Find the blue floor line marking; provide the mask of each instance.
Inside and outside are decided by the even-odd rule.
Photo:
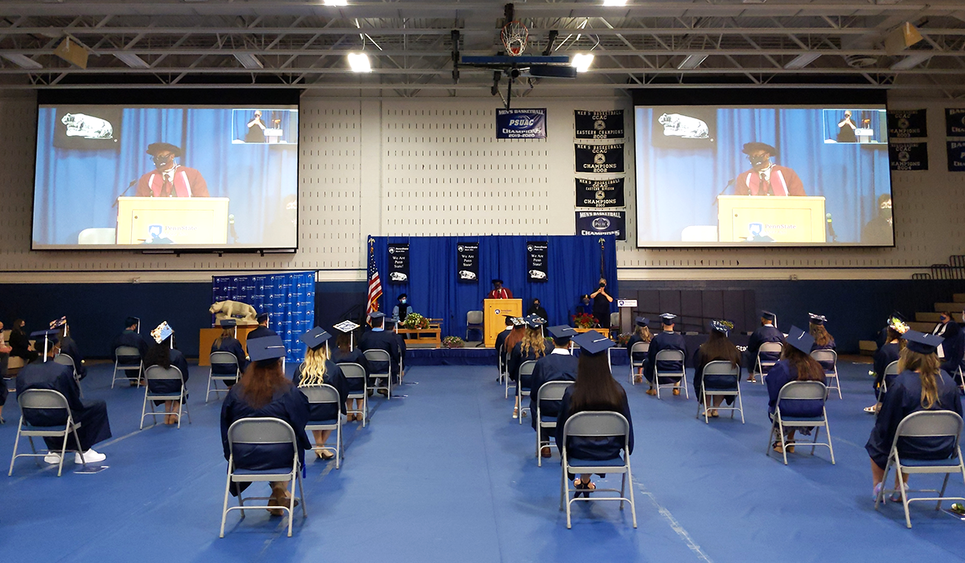
[[[646,489],[642,483],[633,478],[633,482],[637,487],[639,493],[646,496],[675,533],[685,542],[690,550],[696,555],[698,559],[707,563],[713,563],[713,561],[692,538],[688,532],[679,523],[670,511],[661,505],[653,494]]]

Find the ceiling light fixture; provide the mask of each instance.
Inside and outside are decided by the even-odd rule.
[[[114,56],[127,65],[132,68],[150,68],[149,64],[134,53],[126,53],[115,53]]]
[[[0,54],[1,57],[25,69],[29,69],[38,70],[43,68],[43,65],[32,59],[22,54]]]
[[[698,67],[708,56],[707,54],[692,54],[686,56],[683,61],[677,65],[678,70],[690,69],[694,69]]]
[[[263,63],[254,55],[249,53],[235,53],[234,56],[242,65],[245,69],[263,69],[264,67]]]
[[[324,5],[329,6],[346,6],[347,4],[347,0],[324,0]]]
[[[576,68],[577,72],[580,73],[588,71],[594,59],[594,54],[581,54],[575,54],[572,59],[570,65]]]
[[[915,54],[911,54],[891,65],[890,70],[909,70],[921,64],[930,59],[934,55],[931,53],[919,53]]]
[[[350,67],[353,72],[364,73],[372,72],[371,64],[368,56],[364,53],[349,53],[347,56]]]
[[[604,0],[603,5],[606,6],[624,6],[627,4],[627,0]]]
[[[810,52],[812,53],[804,53],[799,55],[784,65],[784,69],[800,69],[806,67],[820,57],[820,53]]]

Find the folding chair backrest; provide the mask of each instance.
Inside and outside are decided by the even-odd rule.
[[[778,404],[784,400],[818,400],[825,401],[827,394],[827,389],[825,385],[819,381],[791,381],[783,386],[779,393],[778,400]]]
[[[765,353],[780,353],[783,349],[783,344],[779,342],[766,342],[762,343],[759,349],[758,354]]]
[[[650,343],[646,342],[638,342],[634,343],[630,350],[630,360],[632,364],[641,366],[642,362],[635,362],[633,358],[634,353],[640,354],[644,354],[649,351]]]
[[[316,404],[340,404],[340,399],[338,391],[332,386],[327,384],[299,387],[299,389],[308,399],[309,403]]]
[[[685,355],[683,351],[677,350],[660,350],[656,355],[655,361],[662,361],[667,362],[676,361],[683,362],[685,359]]]
[[[53,359],[54,362],[61,365],[64,365],[73,367],[74,365],[73,359],[69,355],[62,353],[58,353]]]
[[[737,378],[739,377],[739,366],[734,366],[731,362],[723,360],[716,360],[708,363],[703,367],[702,374],[705,376],[712,375],[717,376],[728,375]]]
[[[128,346],[118,346],[115,350],[115,357],[119,360],[137,360],[141,359],[140,351],[136,347]]]
[[[177,380],[183,382],[183,377],[180,369],[175,366],[172,366],[165,368],[159,365],[152,365],[145,370],[144,375],[147,380],[149,385],[151,381],[171,380]]]
[[[883,376],[895,375],[899,375],[898,362],[897,360],[888,364],[885,369]]]
[[[346,379],[357,379],[364,378],[366,374],[364,367],[357,363],[350,363],[339,363],[337,364],[340,368],[343,374]]]
[[[531,376],[535,368],[536,362],[535,360],[527,360],[522,363],[519,368],[519,377],[527,376],[527,377]]]
[[[832,362],[836,364],[837,355],[834,350],[824,349],[818,349],[810,351],[810,356],[819,363],[824,362]]]
[[[629,424],[623,415],[614,411],[585,411],[574,414],[566,420],[563,431],[564,438],[573,436],[586,437],[600,437],[627,436],[629,432]]]
[[[228,433],[229,448],[235,444],[267,445],[272,444],[290,444],[297,448],[295,433],[289,424],[282,419],[270,417],[252,417],[237,420],[229,426]]]
[[[550,381],[541,385],[537,392],[537,401],[555,401],[562,400],[564,394],[567,388],[568,388],[575,383],[572,381]]]
[[[373,349],[369,350],[366,350],[362,353],[368,362],[380,362],[391,363],[391,356],[387,351],[379,349]]]
[[[17,399],[21,409],[43,409],[47,410],[62,409],[69,410],[68,400],[61,393],[55,390],[45,389],[28,389],[19,393]]]
[[[472,310],[467,312],[467,324],[471,325],[475,325],[482,324],[484,319],[483,315],[483,311],[476,310]]]
[[[238,366],[238,358],[233,353],[225,351],[215,351],[210,353],[209,359],[211,365],[233,365],[237,370]]]
[[[910,414],[901,420],[897,428],[895,438],[895,444],[900,437],[941,437],[954,436],[957,442],[963,427],[963,420],[957,413],[947,410],[934,410],[932,411],[920,411]]]

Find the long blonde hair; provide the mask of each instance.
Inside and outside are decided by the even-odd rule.
[[[541,357],[546,355],[546,346],[542,331],[539,327],[535,328],[529,327],[526,330],[521,342],[521,352],[525,357],[532,350],[537,358]]]
[[[324,377],[326,373],[326,361],[330,358],[326,348],[323,344],[315,349],[309,348],[306,352],[305,361],[300,365],[301,375],[298,387],[305,387],[309,386],[320,385],[324,383]]]
[[[639,325],[635,328],[634,333],[642,339],[642,341],[647,343],[651,342],[653,336],[648,326],[639,326]]]
[[[921,392],[920,403],[923,408],[930,409],[938,402],[938,387],[937,378],[940,374],[940,361],[935,353],[924,354],[913,351],[906,347],[900,351],[898,368],[900,373],[906,370],[918,372],[921,383]]]
[[[823,325],[819,325],[811,323],[809,329],[810,335],[814,338],[815,342],[818,346],[827,346],[833,339],[833,338]]]
[[[230,327],[224,327],[221,334],[214,342],[215,346],[220,348],[225,338],[234,338],[234,329]]]

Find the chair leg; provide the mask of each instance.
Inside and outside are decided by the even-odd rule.
[[[832,439],[829,425],[825,411],[825,416],[824,425],[827,437],[828,445],[832,464],[835,465],[835,459],[833,450]]]
[[[788,465],[787,458],[787,443],[785,439],[785,434],[782,423],[780,419],[778,419],[778,430],[779,436],[782,446],[782,453],[784,465]]]
[[[945,492],[949,478],[950,474],[946,472],[943,482],[943,484],[938,496],[941,498],[937,501],[936,510],[940,510],[942,502],[942,497],[944,497]]]
[[[224,497],[222,514],[221,525],[219,536],[219,538],[224,538],[224,533],[226,518],[228,511],[228,505],[230,486],[231,479],[230,470],[227,479]],[[242,510],[242,518],[244,514]],[[229,462],[229,469],[230,467],[230,460]]]
[[[626,477],[629,484],[629,502],[631,510],[632,520],[633,526],[635,530],[637,527],[637,521],[635,509],[634,489],[633,485],[631,469],[628,462],[627,467]]]

